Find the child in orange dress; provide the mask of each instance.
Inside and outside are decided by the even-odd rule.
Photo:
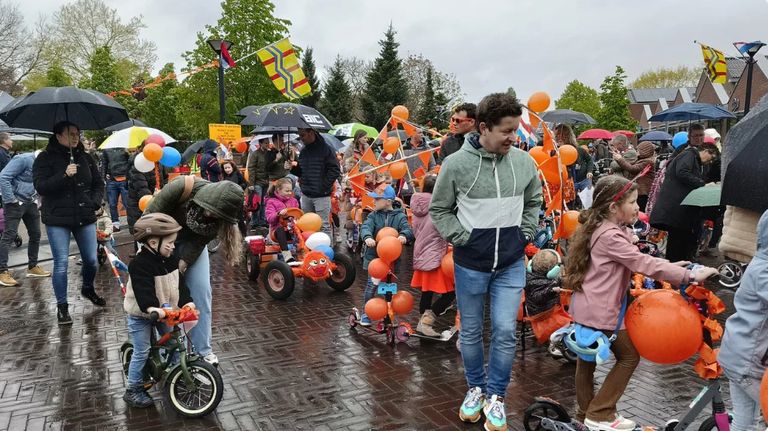
[[[412,196],[410,205],[413,213],[413,230],[415,238],[414,251],[412,286],[421,289],[422,293],[419,306],[421,317],[417,326],[417,331],[427,336],[438,337],[442,335],[434,330],[433,325],[437,316],[443,314],[455,299],[454,286],[453,281],[444,275],[441,266],[442,259],[448,251],[448,244],[441,236],[433,224],[429,214],[429,208],[437,175],[429,175],[424,178],[421,192],[416,193]],[[432,303],[434,293],[442,294],[438,300]]]

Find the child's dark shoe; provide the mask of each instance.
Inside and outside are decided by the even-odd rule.
[[[129,406],[139,408],[146,408],[151,406],[154,404],[152,399],[142,385],[132,386],[127,389],[123,397],[124,400]]]

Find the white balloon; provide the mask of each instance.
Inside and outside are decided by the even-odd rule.
[[[155,163],[148,160],[144,157],[143,153],[138,153],[134,160],[134,165],[139,172],[146,173],[152,171],[155,167]]]
[[[310,250],[314,250],[318,246],[324,245],[331,246],[331,240],[329,236],[325,233],[321,232],[316,232],[309,236],[305,243]]]

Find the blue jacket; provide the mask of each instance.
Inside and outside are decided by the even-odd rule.
[[[768,349],[768,210],[761,217],[757,226],[757,250],[755,255],[743,275],[740,286],[734,297],[734,304],[736,311],[726,322],[724,335],[722,339],[718,360],[728,374],[737,378],[748,378],[761,379],[766,368],[761,362]]]
[[[35,159],[35,153],[31,152],[18,155],[12,158],[0,173],[0,191],[2,194],[2,200],[5,205],[20,201],[26,203],[34,202],[37,198],[37,193],[33,183],[33,166]]]
[[[361,228],[361,237],[363,241],[368,238],[375,238],[379,230],[385,227],[391,227],[395,229],[410,241],[413,241],[414,237],[406,215],[402,209],[400,208],[391,210],[375,211],[369,214],[366,219]],[[376,249],[366,247],[364,253],[363,269],[367,271],[369,262],[377,257]]]
[[[221,181],[222,169],[216,155],[216,151],[219,146],[218,142],[208,139],[204,145],[200,165],[201,178],[205,179],[211,182],[216,182]]]

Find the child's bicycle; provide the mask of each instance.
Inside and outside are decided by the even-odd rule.
[[[166,311],[166,318],[161,322],[156,312],[151,313],[150,317],[154,325],[165,323],[173,328],[158,339],[154,329],[151,335],[151,347],[149,357],[144,370],[144,384],[147,389],[160,382],[172,407],[180,414],[187,417],[200,417],[208,414],[216,409],[222,398],[224,387],[221,375],[216,367],[204,361],[202,357],[192,352],[183,326],[183,322],[190,322],[198,319],[197,311],[187,308],[174,311]],[[134,347],[130,342],[125,342],[120,349],[120,357],[126,377]]]
[[[718,282],[722,287],[734,290],[738,289],[745,270],[748,264],[746,263],[729,260],[721,264],[718,268],[720,275]]]
[[[397,343],[401,343],[406,342],[410,335],[414,332],[410,325],[406,322],[398,322],[396,318],[396,314],[392,304],[393,295],[397,294],[397,283],[380,282],[377,288],[377,294],[383,296],[386,303],[386,313],[382,319],[373,326],[364,326],[360,324],[361,314],[357,308],[353,308],[347,320],[350,328],[354,328],[359,325],[363,328],[381,334],[385,334],[387,343],[394,346]]]

